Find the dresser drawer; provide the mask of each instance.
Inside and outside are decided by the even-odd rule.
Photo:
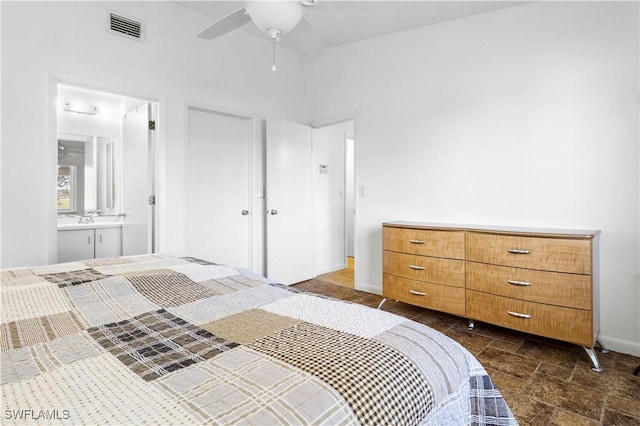
[[[471,261],[522,268],[591,275],[591,240],[547,238],[501,235],[468,232],[466,238],[466,259]]]
[[[391,251],[414,254],[454,259],[464,259],[465,251],[465,239],[464,232],[460,231],[444,231],[417,229],[386,227],[383,227],[383,249]]]
[[[592,306],[591,277],[586,275],[550,272],[492,265],[473,262],[466,262],[466,288],[492,294],[530,301],[562,306],[591,310]]]
[[[461,287],[465,287],[465,264],[463,260],[457,260],[420,256],[393,252],[384,250],[383,253],[383,269],[385,273],[411,279],[427,282]]]
[[[471,290],[466,290],[466,316],[472,319],[494,324],[512,329],[578,344],[584,346],[592,347],[594,343],[593,339],[591,311],[571,308],[567,308],[525,301],[483,293]]]
[[[449,313],[461,316],[465,316],[465,291],[463,287],[454,287],[443,285],[422,282],[399,277],[393,275],[383,274],[383,293],[384,297],[397,300],[414,305],[426,308]]]

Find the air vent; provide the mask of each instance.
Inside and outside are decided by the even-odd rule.
[[[144,27],[143,23],[137,20],[126,17],[119,13],[110,11],[108,13],[109,26],[108,28],[109,32],[139,41],[144,41]]]

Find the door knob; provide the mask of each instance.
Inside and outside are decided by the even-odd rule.
[[[242,213],[240,213],[244,216],[245,216],[249,215],[249,211],[247,210],[242,210]]]
[[[274,209],[271,209],[270,212],[271,215],[277,215],[278,213],[278,211]]]

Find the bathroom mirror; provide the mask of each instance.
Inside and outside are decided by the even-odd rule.
[[[111,138],[89,135],[65,134],[58,134],[57,210],[59,215],[116,215],[119,211],[119,171],[117,166],[118,150],[118,140]]]

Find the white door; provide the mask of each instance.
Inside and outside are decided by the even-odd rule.
[[[267,120],[266,129],[266,180],[267,214],[267,276],[283,284],[290,285],[313,277],[313,258],[312,159],[311,128],[304,125],[274,120]]]
[[[251,219],[250,198],[252,118],[244,117],[190,107],[189,112],[188,136],[187,202],[185,213],[186,229],[186,247],[188,255],[237,267],[250,268]]]
[[[122,211],[126,214],[123,225],[122,246],[123,255],[133,255],[144,254],[152,252],[152,223],[151,219],[152,209],[148,199],[152,194],[152,186],[149,147],[150,140],[149,129],[150,104],[144,103],[126,114],[123,121],[122,164]]]

